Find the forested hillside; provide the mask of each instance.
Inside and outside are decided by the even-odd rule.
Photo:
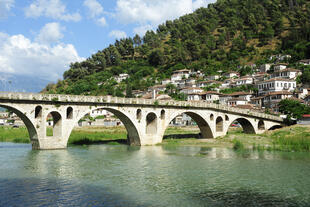
[[[55,84],[49,84],[43,91],[47,93],[58,93],[124,96],[125,91],[130,96],[130,90],[144,90],[148,87],[157,84],[162,80],[170,77],[174,70],[185,68],[202,71],[206,74],[214,74],[218,71],[239,70],[237,66],[254,63],[258,65],[269,61],[268,57],[273,54],[290,54],[292,57],[290,61],[294,61],[310,57],[310,1],[302,0],[218,0],[216,4],[211,4],[206,8],[200,8],[191,14],[183,16],[173,21],[167,21],[158,27],[156,31],[148,31],[144,37],[136,36],[119,40],[112,45],[98,52],[82,62],[71,63],[69,70],[64,73],[63,80]],[[131,77],[122,83],[117,83],[112,77],[122,73],[128,73]]]

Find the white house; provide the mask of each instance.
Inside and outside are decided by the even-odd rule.
[[[220,94],[214,91],[207,91],[209,92],[192,93],[188,94],[187,99],[189,101],[206,101],[211,102],[218,101],[221,94]]]
[[[163,84],[161,85],[166,85],[172,82],[171,81],[170,79],[166,79],[161,82]]]
[[[229,106],[234,106],[243,105],[247,105],[248,103],[248,101],[244,99],[240,98],[231,98],[233,99],[229,99],[227,102]]]
[[[232,72],[224,73],[223,76],[225,76],[225,77],[230,79],[231,78],[236,78],[240,76],[241,75],[237,72],[233,72],[232,70]]]
[[[259,95],[269,93],[267,92],[281,91],[285,90],[290,91],[294,91],[296,88],[296,81],[294,80],[285,79],[281,78],[273,78],[268,80],[267,80],[257,83],[257,87],[258,89]]]
[[[233,79],[227,79],[223,81],[220,86],[221,89],[228,88],[229,88],[233,85],[235,84],[235,80]]]
[[[212,80],[208,80],[210,81],[202,81],[197,83],[197,87],[205,87],[210,86],[214,84],[221,84],[223,83],[218,81]]]
[[[166,89],[166,85],[156,85],[154,86],[153,86],[149,88],[148,87],[148,92],[153,92],[154,90],[157,95],[159,92],[164,92]]]
[[[278,91],[274,92],[270,92],[265,95],[263,101],[263,106],[267,108],[272,108],[275,112],[279,111],[278,108],[278,104],[281,100],[294,97],[293,96],[293,93],[288,91]]]
[[[281,63],[274,65],[274,71],[279,71],[283,70],[287,68],[288,64],[284,63]]]
[[[224,105],[228,104],[228,100],[232,99],[231,95],[229,94],[222,94],[220,95],[219,96],[219,103],[222,104],[226,104]]]
[[[271,64],[264,64],[260,66],[260,72],[264,73],[270,70],[271,66]]]
[[[207,101],[210,102],[219,101],[219,98],[221,94],[214,91],[206,91],[208,92],[203,92],[202,99]]]
[[[235,84],[238,86],[245,85],[249,85],[254,83],[253,78],[250,76],[245,76],[241,78],[235,80]]]
[[[286,69],[275,71],[272,75],[271,73],[271,78],[281,78],[292,79],[296,79],[297,77],[298,76],[302,74],[300,70],[295,69],[291,68],[286,68]]]
[[[113,115],[113,114],[103,109],[95,109],[97,110],[93,110],[90,112],[90,116],[94,118],[94,117],[101,116],[109,116]]]
[[[184,69],[182,70],[180,70],[174,71],[171,77],[171,81],[174,82],[178,80],[186,79],[189,78],[190,74],[190,70]]]
[[[291,58],[291,55],[287,55],[277,54],[279,55],[274,55],[270,56],[269,60],[273,60],[277,62],[280,61],[287,60]]]
[[[203,92],[203,89],[195,87],[187,87],[189,88],[185,88],[180,91],[181,93],[188,94],[200,93]]]
[[[298,61],[299,64],[306,65],[310,65],[310,59],[304,59],[306,60],[302,60]]]
[[[251,92],[234,92],[236,93],[228,94],[233,98],[238,98],[246,100],[249,102],[251,99],[253,95],[253,93]]]
[[[117,75],[119,76],[115,76],[115,80],[119,83],[122,82],[122,81],[127,79],[128,77],[129,79],[129,74],[124,73],[122,74]]]

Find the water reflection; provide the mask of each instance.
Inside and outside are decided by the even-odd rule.
[[[237,152],[225,148],[156,146],[142,147],[95,145],[76,147],[71,147],[66,150],[46,151],[32,151],[29,145],[0,144],[0,165],[1,169],[0,178],[0,206],[122,206],[306,206],[310,202],[309,153],[288,153],[252,151],[243,151]]]

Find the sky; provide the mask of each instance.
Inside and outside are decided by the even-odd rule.
[[[29,75],[51,81],[55,81],[62,78],[63,72],[69,69],[70,63],[83,60],[100,50],[115,42],[116,39],[127,37],[132,37],[136,34],[143,36],[147,30],[156,29],[158,25],[163,23],[167,20],[172,20],[184,15],[192,12],[201,7],[207,7],[208,4],[215,2],[215,0],[0,0],[0,72],[23,75]]]

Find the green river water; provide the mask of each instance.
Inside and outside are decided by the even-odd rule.
[[[75,147],[70,147],[66,150],[42,151],[32,151],[29,144],[0,143],[0,206],[122,206],[254,206],[310,206],[310,154],[293,152],[236,152],[230,149],[222,148],[190,147],[171,147],[161,146],[139,147],[98,145]]]

